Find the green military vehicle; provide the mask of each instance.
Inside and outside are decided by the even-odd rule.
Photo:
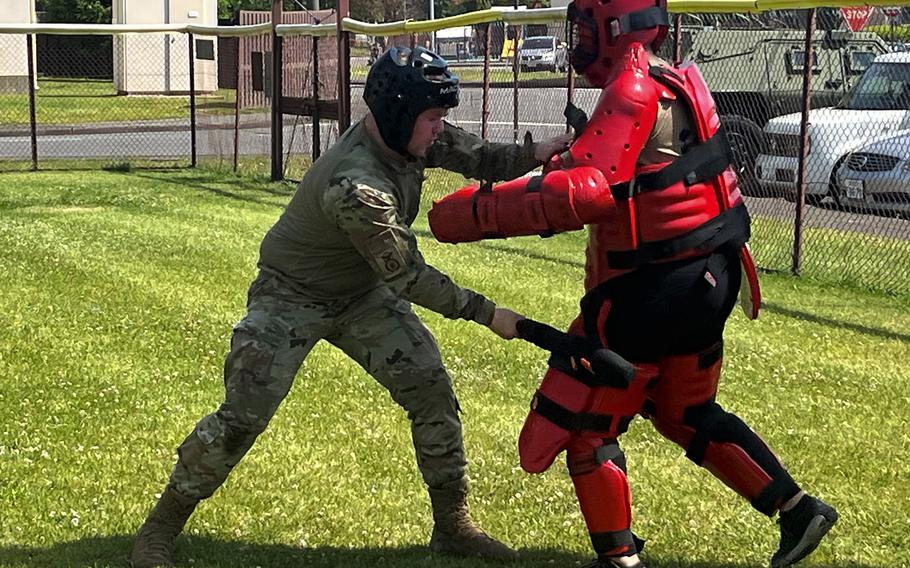
[[[757,187],[753,172],[755,158],[767,149],[762,129],[770,118],[800,111],[802,104],[802,78],[805,62],[805,31],[797,29],[700,29],[687,28],[683,37],[683,58],[695,61],[712,91],[732,146],[744,191],[752,193]],[[889,51],[888,45],[875,33],[829,30],[815,32],[812,68],[812,108],[833,106],[848,92],[877,55]]]

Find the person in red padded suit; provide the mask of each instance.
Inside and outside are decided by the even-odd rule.
[[[575,141],[567,152],[554,157],[539,176],[464,188],[436,202],[429,215],[431,228],[438,241],[454,243],[537,234],[544,236],[590,226],[585,285],[580,314],[568,333],[593,338],[636,365],[632,380],[594,375],[584,360],[553,354],[518,441],[522,468],[530,473],[544,472],[563,450],[597,557],[591,567],[642,567],[638,554],[643,543],[631,533],[631,499],[623,453],[617,440],[637,413],[649,419],[659,432],[685,449],[688,459],[702,466],[768,516],[780,511],[781,541],[770,562],[773,568],[791,566],[812,552],[839,517],[834,508],[803,492],[768,446],[740,418],[724,410],[715,400],[721,368],[723,329],[742,286],[747,316],[756,318],[761,296],[747,244],[751,222],[730,166],[730,151],[710,92],[694,63],[671,65],[654,55],[669,31],[666,0],[576,0],[568,7],[572,66],[602,93],[589,121],[577,124]]]

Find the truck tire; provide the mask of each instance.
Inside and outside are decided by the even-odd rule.
[[[726,130],[727,137],[733,153],[733,168],[738,174],[740,190],[744,195],[761,196],[760,186],[755,175],[755,163],[758,155],[767,151],[767,143],[765,135],[761,128],[754,122],[748,118],[737,115],[726,115],[721,117],[721,121]]]

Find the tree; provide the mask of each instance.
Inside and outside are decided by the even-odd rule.
[[[44,0],[45,21],[49,23],[83,23],[88,24],[111,23],[111,0]]]

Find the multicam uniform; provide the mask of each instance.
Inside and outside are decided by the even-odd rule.
[[[236,325],[225,367],[225,399],[217,411],[203,418],[178,449],[179,459],[170,479],[170,486],[185,497],[207,498],[219,487],[267,425],[291,386],[296,374],[310,350],[322,338],[341,349],[388,389],[393,399],[409,413],[418,466],[428,487],[434,488],[463,477],[466,464],[456,398],[434,338],[411,310],[410,301],[448,317],[490,324],[496,306],[479,293],[457,286],[449,277],[424,262],[410,226],[417,216],[425,167],[439,167],[474,178],[497,180],[517,177],[537,166],[533,145],[490,144],[449,124],[424,159],[407,159],[388,153],[371,138],[363,121],[350,129],[307,173],[283,215],[264,238],[260,249],[259,274],[250,287],[246,316]]]

